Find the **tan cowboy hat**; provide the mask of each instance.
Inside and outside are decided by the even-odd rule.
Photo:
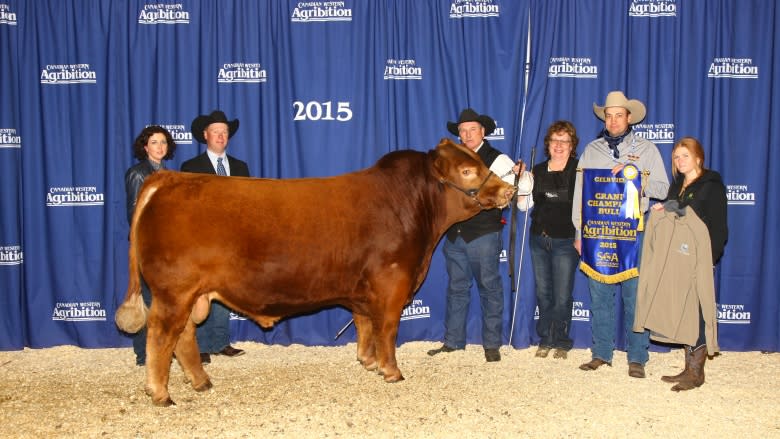
[[[237,130],[239,125],[239,119],[234,119],[233,121],[229,121],[226,116],[225,113],[219,110],[216,110],[207,115],[198,115],[193,121],[191,125],[191,133],[196,140],[201,143],[207,143],[203,135],[204,130],[212,123],[224,123],[228,125],[229,134],[227,138],[231,138]]]
[[[599,119],[603,121],[605,120],[605,115],[604,110],[609,107],[622,107],[627,109],[631,115],[631,125],[641,122],[646,117],[646,110],[645,106],[641,101],[634,99],[628,100],[622,91],[612,91],[607,95],[604,106],[599,106],[594,103],[593,108],[594,112]]]
[[[491,134],[496,129],[496,124],[492,117],[485,115],[480,115],[471,108],[465,108],[460,115],[458,121],[454,122],[447,122],[447,128],[449,132],[456,136],[459,136],[458,125],[465,122],[478,122],[484,127],[486,136]]]

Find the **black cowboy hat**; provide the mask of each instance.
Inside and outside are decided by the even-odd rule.
[[[211,124],[216,123],[224,123],[228,125],[229,132],[228,137],[229,138],[233,136],[239,127],[239,120],[228,121],[225,113],[219,110],[215,110],[210,115],[199,115],[192,121],[191,128],[191,133],[196,140],[201,143],[207,143],[203,135],[204,130]]]
[[[472,108],[468,108],[462,111],[457,122],[447,122],[447,128],[449,132],[456,136],[459,136],[458,125],[465,122],[479,122],[484,127],[486,136],[491,134],[496,129],[496,123],[489,115],[478,115]]]

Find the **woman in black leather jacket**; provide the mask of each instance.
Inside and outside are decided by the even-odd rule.
[[[176,147],[175,143],[169,131],[162,127],[155,125],[144,128],[134,141],[133,148],[133,154],[140,162],[128,169],[125,175],[126,200],[127,218],[130,225],[136,204],[137,196],[146,177],[161,169],[165,169],[163,161],[173,158]],[[142,367],[145,363],[146,329],[145,327],[133,336],[133,346],[136,357],[136,364]],[[151,294],[145,282],[141,277],[142,295],[147,306],[151,305]]]
[[[146,177],[161,169],[165,169],[162,161],[173,158],[176,147],[175,143],[169,131],[162,127],[156,125],[152,125],[144,128],[134,141],[133,148],[133,154],[140,161],[127,170],[125,175],[126,201],[128,225],[131,223],[138,193]]]

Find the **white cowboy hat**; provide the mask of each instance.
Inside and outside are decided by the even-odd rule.
[[[641,122],[646,117],[646,110],[645,106],[641,101],[634,99],[628,100],[622,91],[612,91],[607,95],[604,106],[598,106],[595,102],[593,105],[594,112],[599,119],[603,121],[605,120],[605,116],[604,109],[610,107],[622,107],[627,109],[631,115],[631,125]]]

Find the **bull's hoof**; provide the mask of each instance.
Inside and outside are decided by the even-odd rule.
[[[361,362],[361,363],[366,370],[369,371],[374,371],[378,369],[378,363],[375,361],[374,361],[370,363],[365,362]]]
[[[198,392],[201,392],[206,391],[212,388],[213,386],[209,379],[197,386],[193,385],[193,389]]]
[[[384,370],[380,368],[377,372],[384,377],[384,381],[388,383],[398,382],[404,380],[403,376],[398,368],[394,368],[389,370],[386,369]]]
[[[386,376],[384,377],[384,381],[387,383],[393,383],[402,381],[405,379],[402,375],[398,374],[397,376]]]
[[[152,401],[155,406],[163,407],[167,407],[176,405],[174,401],[169,397],[159,401],[154,399]]]

